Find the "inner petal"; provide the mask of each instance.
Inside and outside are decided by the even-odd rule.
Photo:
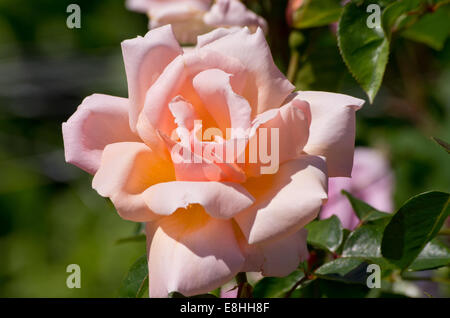
[[[218,124],[220,128],[228,138],[233,138],[239,135],[245,135],[251,124],[251,108],[246,99],[236,94],[231,87],[230,80],[231,75],[219,69],[208,69],[197,74],[193,80],[193,86],[204,105],[207,110]],[[229,133],[227,135],[227,129],[230,129]]]

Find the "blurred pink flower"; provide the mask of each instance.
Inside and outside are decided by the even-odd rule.
[[[340,191],[345,190],[354,196],[366,202],[375,208],[385,212],[392,212],[393,206],[392,198],[393,184],[393,175],[388,162],[381,152],[368,148],[359,147],[355,149],[353,170],[352,171],[352,178],[342,177],[329,178],[328,201],[321,211],[320,218],[323,219],[328,218],[334,215],[338,216],[344,228],[351,229],[355,228],[359,221],[348,200]]]
[[[236,287],[237,288],[221,289],[220,298],[237,298],[238,288]]]
[[[218,27],[249,27],[253,33],[258,27],[262,28],[264,32],[267,32],[267,24],[264,19],[246,8],[245,5],[238,0],[216,0],[213,4],[213,0],[127,0],[126,5],[129,10],[145,13],[150,17],[149,28],[156,28],[170,23],[177,39],[182,43],[191,44],[195,43],[197,36],[203,34],[207,33]]]
[[[303,0],[289,0],[288,5],[287,4],[285,15],[286,13],[286,20],[288,25],[292,26],[293,22],[293,16],[295,11],[303,4]]]

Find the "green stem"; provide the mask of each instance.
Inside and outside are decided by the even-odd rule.
[[[304,277],[303,277],[298,281],[296,283],[285,295],[284,298],[290,298],[291,294],[296,290],[296,288],[306,281],[310,279],[306,273]]]
[[[291,57],[289,63],[287,74],[287,76],[288,80],[292,83],[294,83],[296,76],[298,68],[300,56],[299,52],[296,50],[292,50],[291,53]]]

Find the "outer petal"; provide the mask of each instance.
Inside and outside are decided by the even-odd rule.
[[[169,215],[180,208],[186,208],[192,204],[199,204],[204,208],[207,213],[216,218],[223,218],[227,219],[252,205],[255,199],[239,184],[228,182],[196,182],[174,181],[170,182],[156,184],[147,189],[144,193],[145,200],[149,208],[155,213],[165,215]]]
[[[304,149],[307,154],[325,156],[327,160],[328,170],[329,177],[350,177],[352,168],[355,134],[355,112],[363,105],[364,101],[347,95],[323,92],[305,91],[295,93],[295,98],[299,98],[306,101],[310,104],[311,114],[311,122],[309,139]]]
[[[149,31],[145,36],[123,41],[122,44],[122,49],[127,77],[130,106],[130,126],[134,129],[137,121],[138,115],[144,104],[146,93],[149,88],[156,80],[169,63],[177,56],[183,52],[172,32],[171,26],[168,25]]]
[[[246,165],[246,172],[251,176],[259,176],[260,174],[269,172],[274,173],[278,170],[278,165],[290,160],[298,158],[303,153],[303,149],[308,139],[309,135],[310,119],[311,115],[308,103],[295,98],[294,100],[280,108],[272,109],[258,115],[253,122],[249,149],[254,145],[258,144],[259,157],[259,161],[255,163],[251,163],[251,159]],[[265,145],[267,152],[271,154],[272,161],[277,161],[275,168],[270,168],[273,164],[272,162],[268,163],[262,162],[261,153],[264,139],[267,141]],[[250,152],[256,153],[256,149],[250,150]]]
[[[295,87],[291,84],[275,65],[269,48],[264,36],[263,30],[258,29],[253,35],[246,27],[236,32],[233,32],[207,44],[199,49],[210,49],[238,59],[245,67],[249,74],[246,87],[241,95],[247,99],[252,107],[254,116],[271,108],[279,107],[285,99],[292,91]]]
[[[112,143],[124,141],[140,141],[139,137],[132,132],[129,125],[128,114],[128,99],[98,94],[94,94],[84,99],[82,103],[68,121],[62,124],[63,135],[66,161],[81,168],[89,173],[94,174],[99,168],[102,153],[105,146]]]
[[[307,259],[309,255],[307,248],[307,230],[302,229],[294,233],[283,237],[277,240],[250,245],[246,241],[244,237],[237,235],[242,250],[243,250],[246,260],[241,271],[252,272],[260,272],[265,276],[283,277],[288,275],[296,269],[301,261],[303,261]]]
[[[306,260],[309,256],[306,243],[307,233],[306,229],[301,229],[293,234],[279,240],[261,245],[261,248],[265,257],[265,261],[262,268],[262,274],[265,276],[271,276],[282,277],[286,276],[295,270],[298,266],[300,262]]]
[[[326,164],[322,158],[315,156],[302,156],[297,159],[289,161],[280,166],[278,173],[274,175],[265,175],[258,178],[252,178],[242,185],[256,198],[255,204],[247,210],[240,213],[234,217],[247,240],[251,244],[271,241],[297,231],[316,217],[319,212],[321,206],[327,198],[327,185]]]
[[[204,19],[205,23],[212,26],[216,27],[225,26],[240,26],[242,27],[247,26],[252,29],[256,29],[257,27],[261,27],[266,34],[267,30],[267,22],[261,17],[260,17],[253,12],[247,9],[244,4],[239,1],[235,0],[217,0],[215,4],[211,7],[210,11],[205,14]]]
[[[114,204],[120,216],[125,219],[140,222],[144,222],[152,220],[158,217],[146,205],[143,197],[142,192],[152,185],[157,183],[171,181],[175,179],[173,168],[172,164],[158,156],[148,147],[145,144],[136,142],[124,142],[107,145],[104,150],[100,167],[93,179],[92,186],[101,195],[105,197],[109,197]]]
[[[155,223],[148,223],[146,229],[147,234],[148,250],[149,281],[150,297],[167,297],[167,294],[176,290],[186,296],[190,296],[208,292],[220,286],[228,281],[239,272],[244,262],[244,258],[235,237],[231,221],[216,219],[208,216],[199,206],[186,210],[182,209],[170,216],[161,219]]]

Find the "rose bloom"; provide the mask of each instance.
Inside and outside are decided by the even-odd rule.
[[[316,218],[322,204],[327,200],[327,177],[350,176],[352,167],[355,131],[355,112],[365,101],[341,94],[309,91],[293,92],[294,87],[275,66],[262,29],[252,33],[246,28],[235,30],[221,28],[199,37],[196,48],[184,54],[169,25],[149,31],[145,36],[123,41],[122,48],[129,93],[127,98],[96,94],[86,98],[67,122],[62,124],[66,160],[94,175],[92,186],[100,195],[110,198],[123,219],[146,223],[150,297],[166,297],[169,292],[177,291],[187,296],[208,292],[227,282],[239,272],[261,272],[266,276],[285,276],[292,272],[308,255],[304,225]],[[244,140],[248,146],[262,128],[278,128],[278,141],[279,167],[269,174],[262,174],[260,169],[268,164],[260,159],[253,163],[223,162],[201,158],[200,162],[179,160],[179,152],[173,151],[176,147],[196,153],[194,148],[206,149],[212,145],[225,149],[232,140]],[[201,119],[204,128],[216,127],[219,133],[230,127],[245,133],[225,139],[217,137],[205,142],[193,129],[195,119]],[[176,134],[181,128],[190,134],[181,137]]]
[[[167,24],[171,24],[177,40],[183,43],[195,43],[197,36],[209,32],[218,27],[241,27],[248,26],[253,32],[260,26],[266,33],[267,29],[267,24],[264,19],[248,9],[238,0],[216,0],[213,4],[213,0],[127,0],[126,5],[129,10],[145,13],[150,17],[149,28],[156,28]]]
[[[358,225],[359,221],[349,201],[341,192],[343,190],[347,191],[355,197],[364,201],[378,210],[385,212],[392,212],[393,208],[392,196],[393,188],[393,175],[388,162],[382,153],[374,149],[359,147],[355,149],[354,162],[351,178],[342,177],[330,178],[328,186],[328,201],[323,208],[320,214],[321,219],[329,218],[333,215],[338,216],[344,228],[352,230]]]

